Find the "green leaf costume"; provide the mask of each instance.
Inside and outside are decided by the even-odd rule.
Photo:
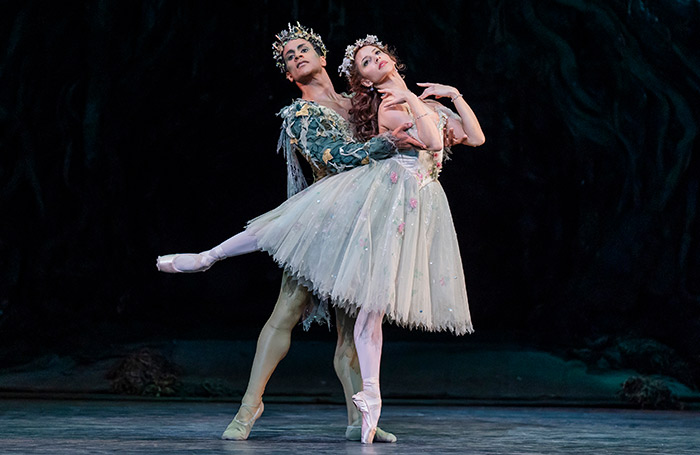
[[[347,121],[333,110],[312,101],[297,99],[291,104],[282,109],[278,114],[283,120],[277,151],[283,150],[288,165],[288,198],[307,186],[295,152],[299,152],[310,163],[314,173],[314,181],[332,173],[337,173],[367,164],[371,161],[388,158],[397,152],[390,133],[379,135],[366,142],[358,142],[353,138],[351,128]]]

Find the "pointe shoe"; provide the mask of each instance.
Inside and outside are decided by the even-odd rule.
[[[352,396],[353,402],[358,409],[362,414],[361,441],[364,444],[369,444],[373,443],[381,410],[381,399],[372,397],[362,391]]]
[[[384,430],[377,426],[374,441],[374,442],[383,443],[393,443],[397,442],[397,437],[393,434]],[[347,440],[352,441],[361,441],[361,425],[350,425],[347,426],[345,435]]]
[[[248,437],[256,420],[260,417],[264,409],[262,401],[257,408],[243,403],[240,408],[249,408],[249,413],[253,415],[246,423],[238,419],[238,413],[227,427],[221,437],[221,439],[228,440],[246,440]]]
[[[173,254],[157,257],[157,269],[162,272],[169,273],[193,273],[206,271],[217,261],[225,257],[225,255],[218,247],[213,250],[208,251],[197,254]]]

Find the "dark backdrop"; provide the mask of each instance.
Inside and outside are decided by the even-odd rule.
[[[298,93],[272,63],[273,35],[297,19],[321,33],[329,49],[329,70],[338,90],[346,88],[335,72],[347,44],[371,32],[395,47],[407,67],[407,82],[433,81],[457,86],[478,115],[488,141],[477,149],[457,147],[442,176],[459,236],[474,322],[479,336],[592,349],[613,339],[648,339],[671,348],[696,369],[700,362],[700,249],[698,127],[700,115],[699,1],[573,0],[371,2],[367,1],[217,2],[95,0],[78,2],[4,1],[0,9],[0,338],[16,354],[48,349],[63,350],[114,342],[179,337],[254,338],[276,299],[281,271],[262,253],[227,260],[203,274],[169,276],[155,271],[156,255],[206,250],[240,230],[247,220],[281,203],[285,197],[285,163],[275,151],[280,121],[274,115]],[[394,337],[426,336],[395,330]],[[334,337],[322,329],[311,336]]]

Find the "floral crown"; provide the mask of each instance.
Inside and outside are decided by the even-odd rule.
[[[354,44],[348,45],[345,51],[345,55],[342,63],[338,69],[340,75],[345,75],[348,79],[350,76],[350,69],[354,63],[355,53],[361,48],[368,45],[372,45],[381,49],[385,48],[384,44],[374,35],[368,35],[363,39],[358,39]]]
[[[278,39],[272,44],[273,54],[277,67],[284,73],[286,69],[283,53],[284,47],[288,42],[297,39],[303,39],[309,41],[320,53],[323,58],[327,55],[327,50],[320,36],[312,31],[314,29],[308,29],[297,22],[296,25],[288,24],[288,29],[282,31],[274,36]]]

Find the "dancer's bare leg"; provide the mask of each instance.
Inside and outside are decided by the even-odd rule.
[[[362,413],[362,429],[361,442],[366,443],[372,443],[374,439],[377,425],[381,410],[381,397],[379,383],[379,377],[383,339],[382,328],[383,312],[369,312],[361,309],[358,314],[354,330],[354,338],[360,366],[362,379],[362,391],[353,396],[354,403]]]
[[[336,373],[343,387],[348,414],[348,426],[346,430],[346,439],[357,441],[361,440],[361,423],[362,415],[352,401],[352,396],[362,390],[362,380],[357,352],[355,348],[354,336],[355,318],[349,315],[343,308],[335,307],[336,323],[338,336],[334,359],[334,365]],[[374,441],[392,443],[397,441],[396,436],[377,427]]]
[[[259,336],[248,385],[238,412],[221,437],[227,439],[243,440],[247,438],[254,422],[260,415],[263,409],[262,398],[265,388],[270,377],[279,363],[286,355],[290,347],[291,331],[298,322],[310,297],[309,291],[286,273],[284,273],[280,293],[272,314],[264,326]]]

